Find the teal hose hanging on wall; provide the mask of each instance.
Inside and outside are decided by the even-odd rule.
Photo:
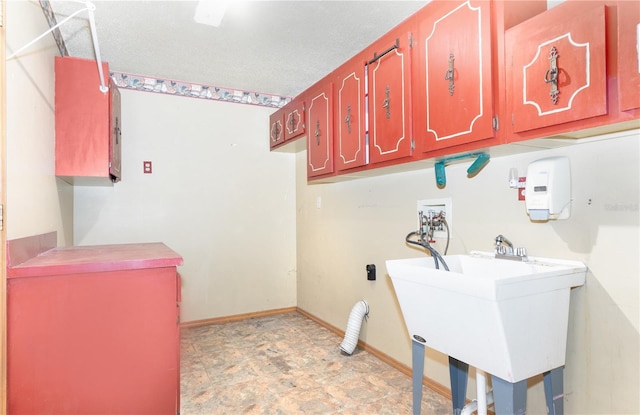
[[[439,188],[442,188],[446,186],[446,180],[445,167],[448,162],[465,158],[475,158],[475,160],[467,170],[467,176],[470,178],[478,174],[481,169],[490,161],[490,155],[486,153],[471,153],[467,154],[449,157],[437,161],[434,166],[435,171],[436,183]]]

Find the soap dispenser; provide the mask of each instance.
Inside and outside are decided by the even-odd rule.
[[[570,164],[568,157],[549,157],[532,162],[528,165],[526,178],[525,197],[526,208],[531,220],[536,221],[547,221],[553,219],[567,219],[570,215],[571,189]]]

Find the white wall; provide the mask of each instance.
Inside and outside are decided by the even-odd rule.
[[[436,187],[433,168],[330,184],[308,184],[306,178],[306,152],[297,155],[297,203],[298,307],[344,330],[350,310],[358,300],[365,299],[370,305],[370,317],[363,327],[361,338],[373,347],[410,366],[410,341],[390,279],[386,273],[385,260],[426,255],[405,245],[404,236],[417,228],[416,202],[423,199],[449,197],[453,200],[453,234],[449,254],[475,250],[492,251],[494,237],[502,233],[518,246],[526,246],[530,255],[583,261],[589,268],[586,285],[573,290],[565,374],[566,414],[587,414],[639,413],[639,343],[640,243],[639,220],[640,133],[633,131],[608,140],[589,142],[570,147],[495,158],[473,179],[466,178],[468,163],[446,166],[447,186],[443,190]],[[524,177],[529,161],[552,155],[567,155],[571,160],[573,191],[573,211],[570,220],[534,223],[529,220],[515,190],[508,187],[509,168],[516,167]],[[448,387],[449,379],[446,357],[434,351],[429,351],[424,374]],[[529,381],[528,414],[546,414],[541,377]],[[378,280],[374,282],[366,280],[365,264],[377,265]],[[470,397],[475,396],[475,384],[471,378],[468,391]],[[442,251],[442,242],[434,246]]]
[[[292,154],[268,152],[268,118],[274,109],[125,90],[121,90],[122,98],[122,181],[111,187],[75,186],[74,244],[79,245],[162,241],[184,257],[184,265],[178,268],[182,278],[182,322],[296,306],[295,207],[295,158]],[[143,174],[143,163],[146,159],[153,162],[153,174]]]
[[[6,61],[6,91],[7,109],[6,162],[7,205],[6,211],[7,239],[12,239],[57,231],[59,245],[71,244],[72,239],[72,221],[73,195],[71,186],[55,177],[54,166],[55,155],[54,142],[54,56],[59,54],[52,37],[48,35],[15,58]],[[7,57],[47,30],[48,26],[37,1],[9,1],[5,3],[7,47]]]

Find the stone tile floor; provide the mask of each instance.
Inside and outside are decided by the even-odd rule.
[[[299,313],[287,313],[222,324],[181,329],[181,415],[248,414],[412,414],[411,378],[359,348],[349,357],[337,348],[343,339]],[[429,389],[423,389],[422,415],[450,414],[451,402]]]

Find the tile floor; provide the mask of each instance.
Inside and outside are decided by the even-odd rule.
[[[299,313],[288,313],[223,324],[181,329],[181,415],[250,414],[412,414],[411,378],[359,348],[351,356],[341,353],[338,347],[343,339]],[[450,414],[450,401],[425,387],[423,393],[422,415]]]

